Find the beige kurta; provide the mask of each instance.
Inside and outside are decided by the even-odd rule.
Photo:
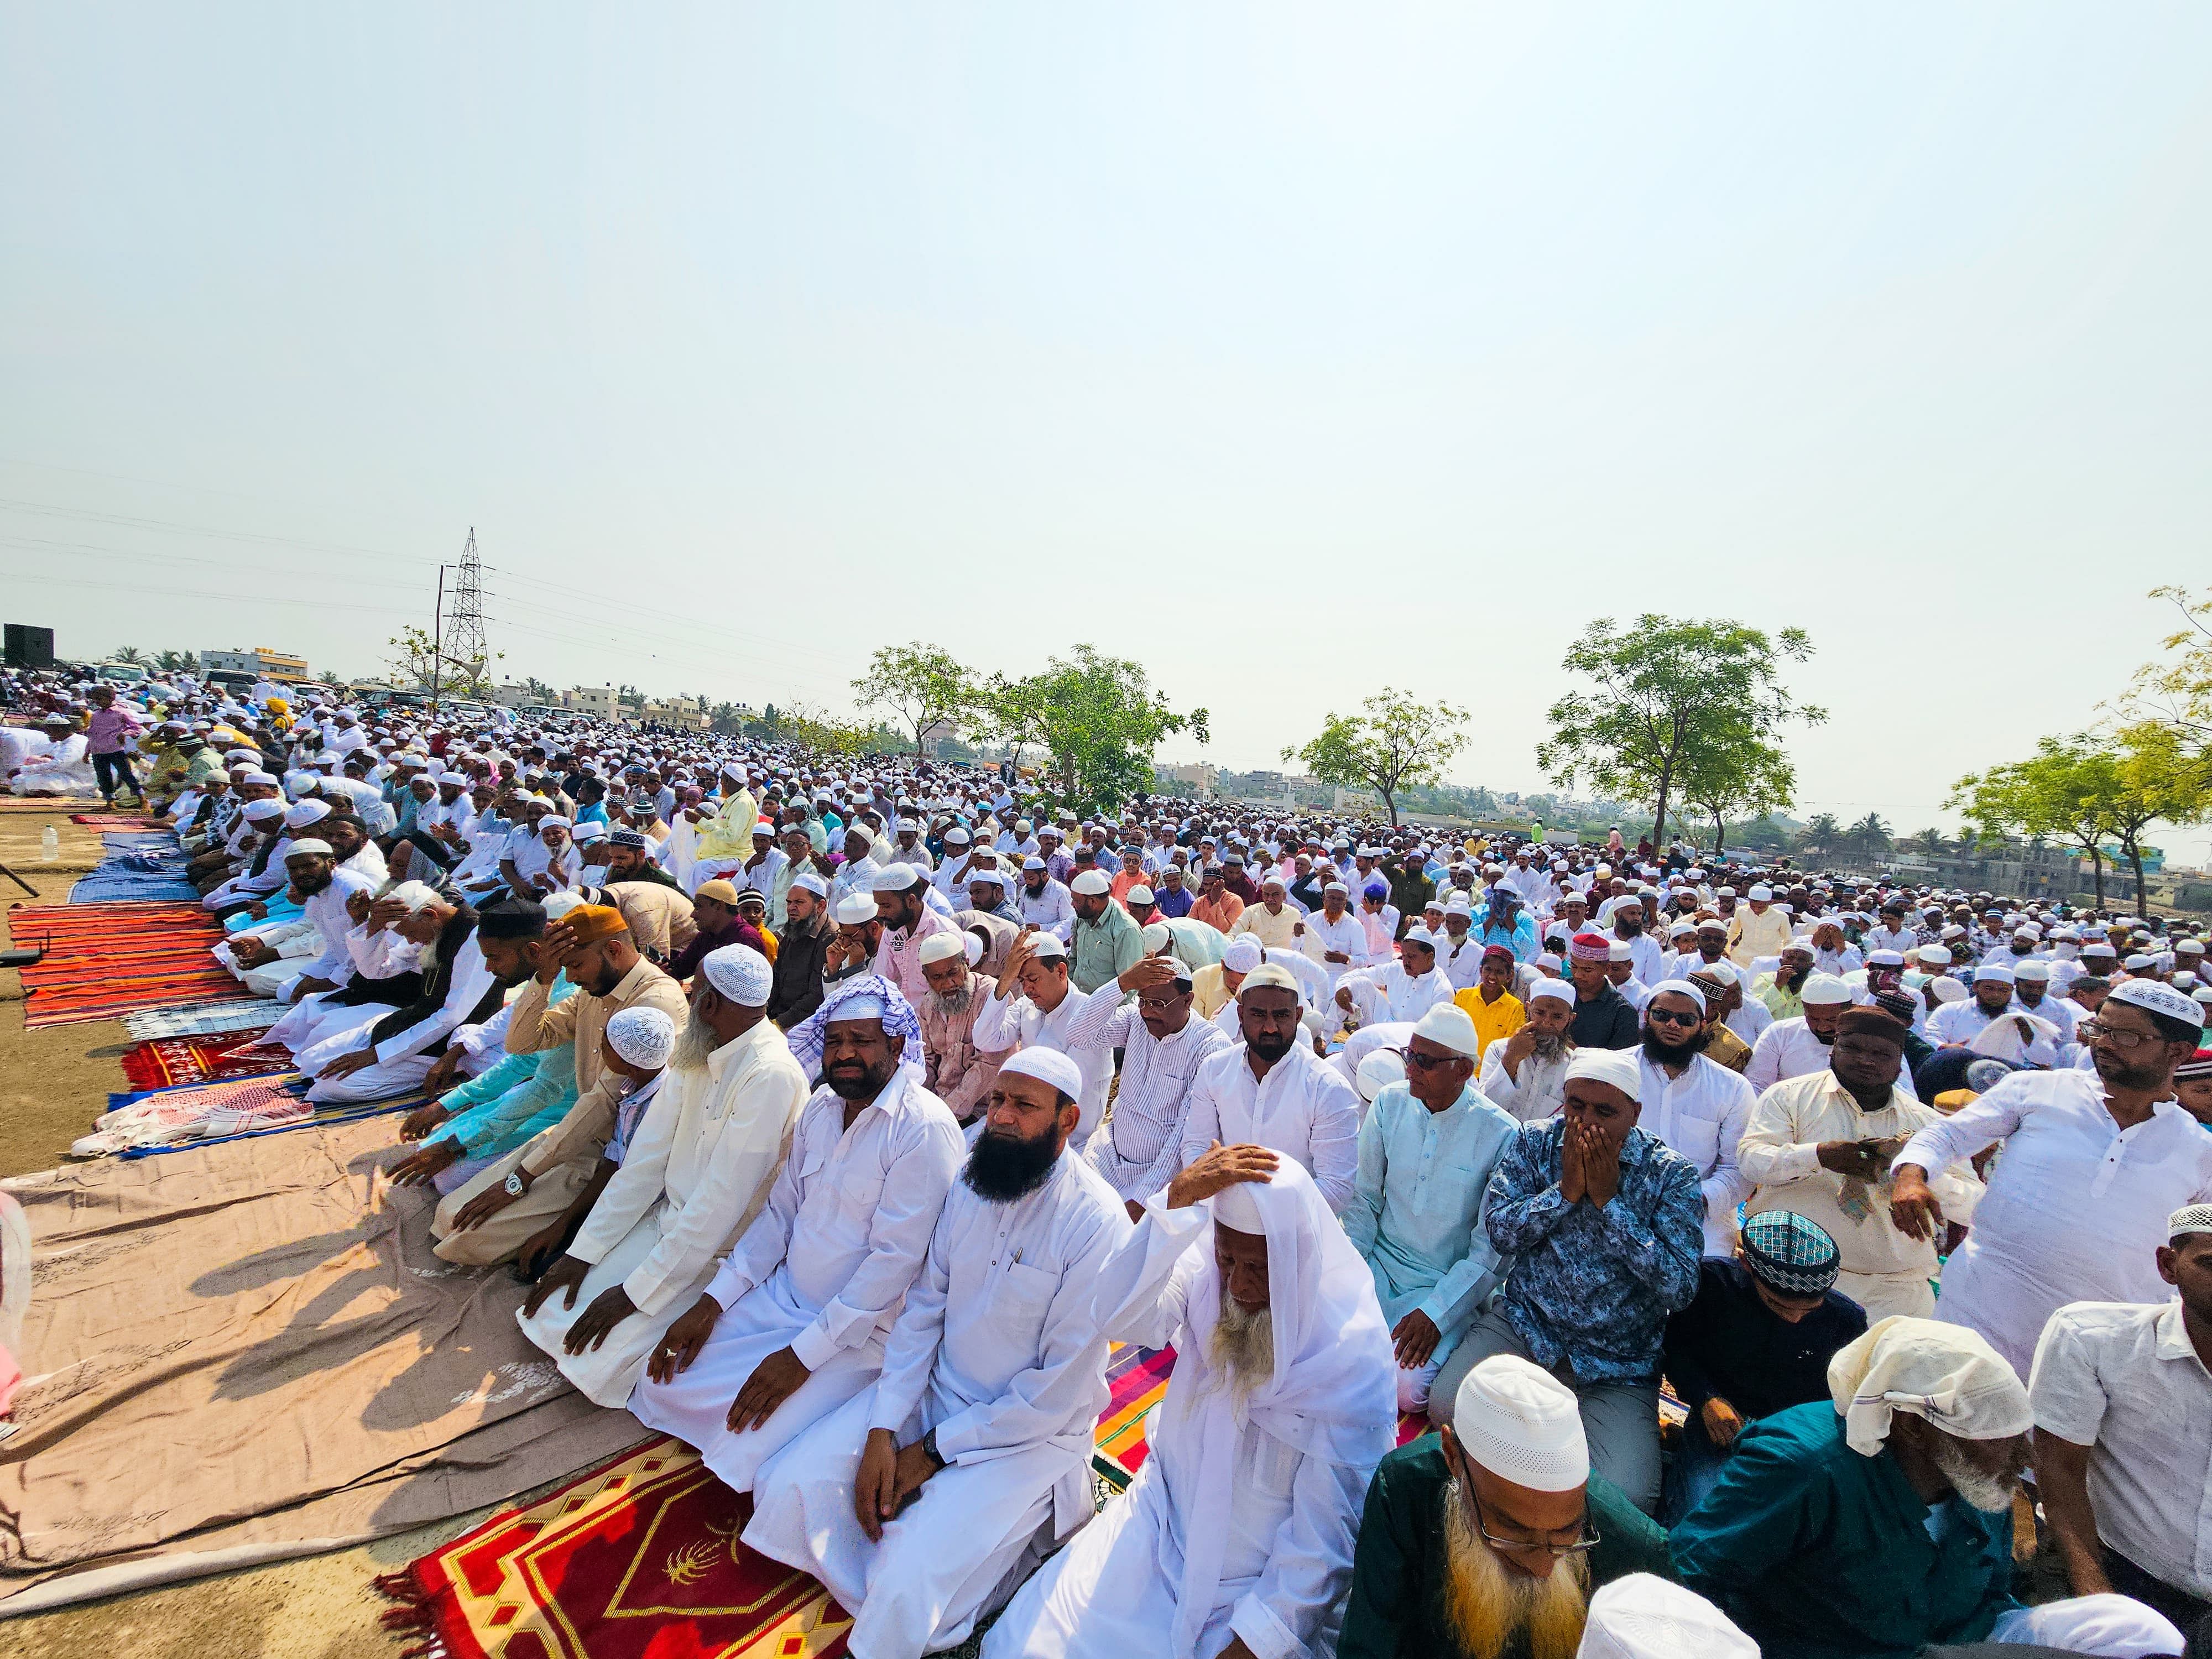
[[[1889,1213],[1890,1179],[1872,1183],[1827,1170],[1817,1161],[1821,1142],[1894,1138],[1903,1140],[1942,1115],[1893,1088],[1887,1108],[1865,1113],[1828,1070],[1784,1080],[1768,1088],[1756,1101],[1736,1152],[1739,1171],[1757,1188],[1747,1205],[1747,1214],[1783,1209],[1804,1215],[1830,1233],[1838,1245],[1843,1269],[1837,1288],[1862,1304],[1872,1322],[1895,1313],[1926,1318],[1935,1310],[1932,1280],[1937,1270],[1936,1243],[1911,1238],[1893,1225]],[[1932,1182],[1947,1218],[1965,1220],[1982,1189],[1969,1167],[1961,1164]]]

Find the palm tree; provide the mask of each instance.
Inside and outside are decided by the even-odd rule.
[[[1836,849],[1846,836],[1840,823],[1832,813],[1823,812],[1814,815],[1798,837],[1798,850],[1810,856],[1821,857]]]
[[[135,647],[125,647],[114,652],[112,660],[118,663],[143,666],[146,665],[146,659],[143,653]]]
[[[163,650],[158,653],[155,665],[159,671],[166,673],[190,671],[197,665],[198,659],[197,653],[173,650]]]
[[[1908,842],[1912,850],[1930,857],[1942,855],[1948,850],[1949,842],[1939,829],[1929,828],[1917,832]]]
[[[1874,862],[1892,850],[1893,844],[1889,828],[1876,812],[1869,811],[1865,817],[1850,826],[1848,834],[1856,852],[1863,862]]]

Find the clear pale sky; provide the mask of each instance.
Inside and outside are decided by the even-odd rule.
[[[873,646],[920,637],[1013,672],[1080,640],[1144,660],[1177,706],[1212,709],[1215,761],[1255,767],[1385,682],[1480,708],[1460,779],[1528,789],[1563,649],[1590,617],[1656,610],[1808,629],[1820,655],[1791,680],[1832,722],[1796,740],[1803,811],[1881,811],[1903,833],[1934,822],[1954,777],[2088,721],[2167,626],[2148,587],[2212,575],[2212,10],[2196,5],[1559,8],[210,6],[0,5],[0,613],[55,625],[64,653],[269,644],[355,674],[381,669],[386,635],[428,615],[434,568],[477,526],[504,673],[840,706]]]

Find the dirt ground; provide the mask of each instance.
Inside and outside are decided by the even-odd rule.
[[[369,1583],[469,1528],[491,1512],[486,1509],[353,1549],[196,1581],[0,1624],[0,1652],[30,1659],[204,1659],[210,1654],[291,1659],[345,1659],[398,1654],[403,1644],[380,1627],[383,1602]],[[118,1059],[128,1041],[120,1020],[73,1024],[27,1033],[18,975],[0,969],[0,1177],[52,1168],[125,1082]],[[65,902],[71,884],[99,862],[100,834],[70,823],[68,805],[0,800],[0,860],[38,890],[36,901],[0,874],[0,904]],[[40,864],[40,831],[51,822],[60,833],[59,859]]]

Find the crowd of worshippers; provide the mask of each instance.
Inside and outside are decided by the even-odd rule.
[[[234,703],[154,726],[149,789],[184,838],[234,972],[288,1006],[273,1030],[322,1102],[427,1095],[401,1121],[392,1182],[434,1188],[436,1254],[528,1281],[521,1327],[582,1393],[687,1443],[746,1501],[745,1544],[817,1577],[854,1617],[848,1646],[864,1659],[951,1649],[981,1631],[986,1656],[1905,1655],[1976,1643],[2113,1656],[2212,1650],[2212,1107],[2197,937],[2147,920],[1699,861],[1690,851],[1450,837],[1145,799],[1111,820],[1062,819],[1000,775],[894,761],[830,769],[764,746],[594,729],[429,730]],[[1099,1508],[1089,1470],[1113,1343],[1174,1350],[1171,1379],[1130,1490]]]

